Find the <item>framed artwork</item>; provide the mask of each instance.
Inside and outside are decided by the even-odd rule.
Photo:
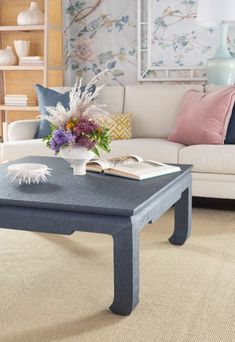
[[[137,4],[138,18],[137,22],[138,26],[138,81],[206,81],[206,75],[204,66],[208,58],[213,56],[216,45],[216,33],[214,29],[209,29],[201,27],[196,24],[196,20],[198,0],[137,0]]]

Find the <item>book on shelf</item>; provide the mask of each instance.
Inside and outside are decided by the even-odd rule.
[[[27,56],[25,57],[21,57],[20,60],[19,65],[24,66],[36,65],[39,66],[44,65],[44,61],[43,57],[39,56]]]
[[[5,98],[5,101],[13,102],[17,101],[16,102],[18,101],[19,102],[27,102],[28,101],[27,97],[26,99],[22,98]]]
[[[133,155],[128,156],[123,156],[115,158],[104,160],[92,160],[88,162],[86,167],[87,171],[94,172],[103,173],[116,176],[138,180],[142,180],[155,177],[172,173],[181,171],[180,167],[166,164],[159,162],[151,160],[145,160],[139,156]]]
[[[7,93],[4,97],[4,101],[5,105],[10,106],[27,106],[28,104],[28,96],[26,95],[8,94]]]
[[[3,101],[6,103],[4,104],[26,104],[29,102],[27,101],[5,101],[7,100]]]
[[[11,98],[13,99],[5,98],[5,102],[26,102],[29,100],[27,99],[22,99],[18,98],[20,99],[14,98],[16,99]]]
[[[44,62],[37,63],[35,62],[21,62],[20,64],[19,62],[19,66],[44,66]]]
[[[9,106],[23,106],[24,107],[29,105],[28,102],[24,103],[20,102],[5,102],[4,105]]]
[[[26,98],[27,100],[28,96],[24,94],[7,94],[6,93],[5,98]]]
[[[22,64],[27,64],[25,63],[30,64],[28,63],[32,64],[30,63],[41,64],[45,62],[42,60],[20,60],[21,65]]]
[[[20,60],[23,61],[21,60],[26,61],[37,60],[38,61],[43,60],[43,57],[41,56],[23,56],[25,57],[21,57]]]
[[[5,102],[26,102],[29,100],[27,99],[21,98],[23,99],[19,98],[18,99],[16,98],[5,98]]]

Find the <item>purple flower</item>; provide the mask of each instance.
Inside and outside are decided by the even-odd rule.
[[[82,136],[82,135],[78,137],[77,137],[75,142],[76,142],[77,145],[85,147],[90,150],[91,149],[95,147],[96,143],[95,141],[94,141],[90,138],[86,136]]]
[[[59,152],[60,148],[55,142],[52,138],[50,141],[50,148],[57,153]]]
[[[50,145],[51,149],[58,153],[60,149],[63,145],[67,145],[74,142],[74,138],[71,132],[70,131],[66,131],[62,129],[58,129],[53,132],[52,137],[50,141]]]
[[[99,128],[99,125],[94,121],[84,117],[82,118],[80,118],[78,122],[74,128],[73,131],[76,136],[78,136],[81,134],[89,134],[93,132]]]

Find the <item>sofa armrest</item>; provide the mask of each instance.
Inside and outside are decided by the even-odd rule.
[[[1,164],[3,160],[2,151],[2,145],[4,144],[0,143],[0,164]]]
[[[22,120],[16,121],[8,125],[8,141],[12,141],[25,140],[33,139],[38,129],[39,125],[40,119],[35,119],[31,120]]]

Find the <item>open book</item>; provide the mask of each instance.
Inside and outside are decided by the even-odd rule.
[[[170,165],[150,160],[144,160],[140,157],[135,155],[125,156],[104,160],[92,160],[88,162],[86,167],[87,171],[95,172],[108,174],[132,179],[141,180],[158,176],[176,172],[181,171],[180,167]]]

